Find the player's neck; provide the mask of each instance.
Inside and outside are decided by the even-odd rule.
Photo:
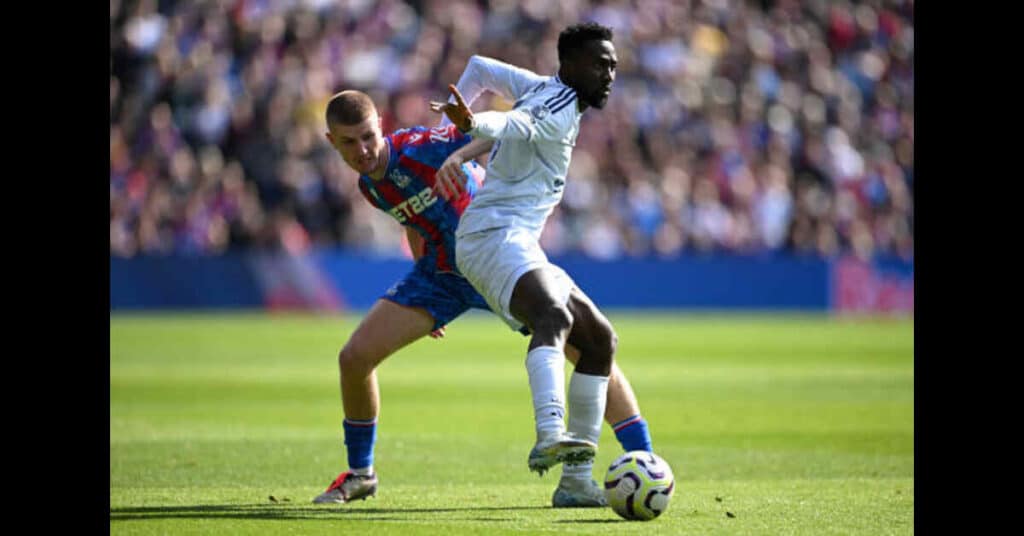
[[[378,157],[379,166],[367,175],[373,180],[380,180],[384,175],[389,164],[390,156],[390,147],[386,142],[381,150],[383,154]]]
[[[579,113],[584,112],[589,106],[580,97],[581,93],[577,85],[572,81],[571,77],[567,77],[565,73],[559,69],[558,76],[562,83],[574,90],[576,94],[577,108]]]

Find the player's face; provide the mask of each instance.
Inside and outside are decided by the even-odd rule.
[[[582,102],[597,109],[602,109],[607,102],[616,73],[617,58],[613,44],[607,40],[594,40],[586,43],[578,52],[573,62],[574,78],[577,85],[576,90]]]
[[[368,175],[377,170],[382,162],[382,155],[385,145],[380,126],[381,122],[379,117],[375,112],[362,122],[354,125],[345,125],[335,124],[329,125],[328,140],[351,168],[359,173]]]

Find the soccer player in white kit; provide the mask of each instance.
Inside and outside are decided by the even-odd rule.
[[[541,473],[564,461],[562,480],[552,501],[558,506],[560,489],[591,496],[587,505],[600,506],[604,501],[599,488],[591,478],[592,464],[606,407],[606,397],[617,337],[610,323],[565,271],[549,262],[538,242],[546,219],[561,199],[573,148],[578,134],[581,115],[588,107],[603,108],[609,96],[617,62],[611,30],[594,22],[569,26],[558,37],[559,70],[557,76],[546,76],[475,55],[456,86],[449,86],[456,103],[431,103],[432,110],[443,113],[462,131],[476,138],[462,154],[472,157],[474,147],[495,139],[487,167],[487,179],[463,214],[456,232],[456,263],[461,272],[514,331],[525,326],[532,332],[526,362],[534,408],[537,441],[528,458],[529,469]],[[516,101],[512,111],[472,113],[462,94],[471,102],[488,88]],[[567,341],[581,351],[570,381],[568,396],[569,421],[565,426],[564,347]],[[449,173],[438,175],[457,191],[460,185]]]

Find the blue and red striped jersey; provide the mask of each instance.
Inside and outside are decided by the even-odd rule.
[[[361,174],[359,181],[359,190],[372,205],[388,213],[402,225],[414,228],[424,239],[423,257],[430,257],[439,272],[458,272],[455,263],[455,232],[460,217],[482,182],[483,168],[474,162],[464,164],[473,180],[467,181],[466,192],[450,201],[436,195],[433,190],[436,171],[450,154],[470,142],[473,138],[460,132],[452,123],[446,126],[431,128],[419,126],[398,130],[385,137],[389,152],[389,161],[383,178],[376,180]]]

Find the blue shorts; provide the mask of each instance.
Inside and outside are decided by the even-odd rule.
[[[434,259],[422,257],[410,272],[386,291],[381,298],[405,306],[425,309],[434,319],[434,330],[446,325],[470,308],[474,308],[491,311],[486,302],[467,280],[460,275],[448,272],[436,272]]]

